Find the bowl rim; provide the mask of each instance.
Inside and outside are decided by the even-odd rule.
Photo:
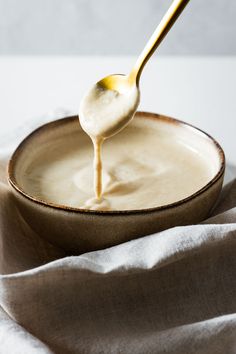
[[[56,210],[82,214],[107,215],[113,216],[114,215],[127,215],[149,213],[167,210],[174,208],[193,200],[211,187],[221,178],[225,170],[225,155],[223,150],[219,143],[209,134],[193,125],[181,120],[160,114],[151,112],[141,111],[137,111],[135,115],[142,117],[152,119],[158,119],[166,122],[170,124],[180,125],[197,133],[208,139],[215,147],[220,159],[220,165],[218,171],[210,181],[199,190],[187,197],[172,203],[160,206],[149,208],[122,210],[94,210],[78,208],[67,206],[45,201],[30,195],[21,188],[18,184],[15,177],[15,164],[19,155],[24,148],[26,143],[30,141],[35,136],[44,130],[52,129],[59,124],[69,124],[78,119],[78,115],[69,116],[54,120],[40,126],[25,137],[17,147],[13,153],[8,163],[7,174],[9,184],[22,196],[31,201],[44,207],[56,209]]]

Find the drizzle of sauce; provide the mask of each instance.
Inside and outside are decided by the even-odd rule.
[[[102,138],[92,138],[92,140],[94,148],[94,169],[93,167],[94,173],[94,189],[96,197],[97,200],[100,201],[102,194],[102,164],[101,153],[101,149],[104,139]]]

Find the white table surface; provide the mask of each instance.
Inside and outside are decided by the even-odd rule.
[[[206,131],[217,139],[224,149],[227,159],[231,163],[236,164],[236,57],[155,57],[147,64],[141,79],[141,100],[140,109],[169,115],[186,121]],[[136,59],[131,57],[37,57],[2,57],[0,59],[0,127],[1,133],[7,133],[17,125],[58,108],[64,108],[77,113],[81,96],[90,85],[109,73],[127,73]]]

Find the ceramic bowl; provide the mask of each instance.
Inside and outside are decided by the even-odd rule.
[[[39,152],[40,148],[46,144],[50,151],[50,141],[80,129],[79,121],[77,116],[60,119],[44,125],[26,137],[13,154],[9,162],[8,171],[8,178],[16,204],[22,216],[34,231],[51,243],[65,250],[70,254],[80,254],[84,252],[105,248],[111,246],[176,226],[198,223],[207,217],[215,204],[222,187],[225,167],[225,160],[223,150],[215,140],[204,132],[184,122],[168,117],[152,113],[138,112],[133,120],[140,119],[151,120],[156,123],[161,122],[169,129],[176,130],[176,135],[180,134],[181,138],[185,137],[194,144],[194,148],[207,156],[209,163],[209,168],[214,168],[214,174],[211,180],[199,190],[185,198],[174,203],[149,209],[114,211],[94,211],[63,206],[37,199],[34,195],[30,195],[22,186],[19,177],[26,168]]]

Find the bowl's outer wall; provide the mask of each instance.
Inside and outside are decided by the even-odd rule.
[[[52,244],[63,249],[69,254],[79,254],[90,251],[101,249],[164,230],[176,226],[198,223],[206,218],[215,204],[221,190],[224,176],[223,174],[205,190],[186,201],[174,206],[160,210],[147,210],[136,213],[118,214],[98,214],[68,211],[61,209],[52,208],[35,202],[27,198],[17,191],[12,187],[13,194],[17,206],[23,218],[37,234]]]

